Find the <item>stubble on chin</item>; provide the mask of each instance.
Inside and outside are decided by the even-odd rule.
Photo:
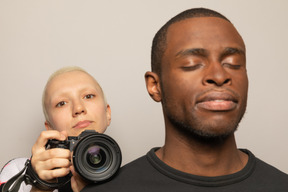
[[[213,143],[217,143],[222,142],[235,133],[243,116],[245,111],[244,110],[243,114],[239,115],[239,117],[227,122],[223,121],[219,121],[219,122],[216,121],[212,122],[206,121],[202,121],[195,117],[194,116],[189,119],[189,122],[187,122],[179,120],[179,118],[172,115],[167,115],[168,120],[176,130],[179,134],[188,139],[192,139],[199,142],[204,143]]]

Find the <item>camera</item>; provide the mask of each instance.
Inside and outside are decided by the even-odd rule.
[[[57,148],[61,148],[68,149],[72,152],[72,162],[76,172],[84,179],[90,182],[97,183],[106,181],[112,178],[117,172],[121,165],[122,157],[120,148],[114,139],[105,134],[101,134],[93,130],[85,130],[78,136],[74,137],[69,136],[67,140],[61,141],[53,139],[49,140],[46,146],[46,149]],[[58,178],[58,182],[65,183],[68,178],[69,181],[71,176],[62,178]]]

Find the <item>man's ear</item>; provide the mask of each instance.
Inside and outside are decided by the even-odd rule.
[[[159,77],[156,73],[148,71],[148,72],[145,73],[145,75],[146,87],[149,94],[154,101],[159,102],[162,100],[160,85],[160,81]]]
[[[45,124],[46,131],[47,130],[52,130],[52,127],[51,127],[49,122],[46,120],[44,124]]]

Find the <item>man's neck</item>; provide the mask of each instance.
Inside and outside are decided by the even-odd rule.
[[[172,138],[166,138],[165,145],[157,151],[156,150],[156,155],[165,163],[170,166],[180,171],[188,173],[195,175],[212,177],[215,176],[221,176],[230,174],[235,173],[239,171],[244,168],[248,161],[248,156],[242,152],[237,149],[235,140],[234,135],[228,137],[220,143],[205,143],[185,138],[177,137],[176,138],[174,134]]]

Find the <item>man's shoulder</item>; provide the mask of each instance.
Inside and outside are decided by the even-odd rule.
[[[246,186],[248,188],[254,188],[257,186],[261,187],[262,190],[263,188],[263,191],[288,191],[288,174],[285,173],[273,166],[256,157],[250,152],[249,151],[249,155],[254,159],[254,163],[253,170],[247,179]]]
[[[128,180],[132,180],[137,176],[138,178],[142,176],[141,175],[145,174],[150,168],[151,170],[151,166],[147,159],[147,155],[143,155],[145,156],[140,157],[135,160],[134,160],[120,168],[120,169],[117,175],[116,174],[117,179],[113,179],[112,181],[113,183],[120,182],[123,184],[123,180],[122,179]]]
[[[138,158],[138,159],[134,160],[120,168],[118,172],[115,177],[113,177],[110,181],[100,184],[92,184],[85,187],[84,192],[95,191],[123,191],[127,190],[131,188],[135,188],[135,184],[140,186],[142,182],[146,182],[146,180],[153,171],[153,167],[152,166],[149,162],[146,154],[144,156]]]
[[[288,178],[288,174],[285,173],[278,169],[272,165],[266,162],[255,156],[252,152],[247,149],[239,149],[243,152],[249,155],[249,161],[247,165],[245,166],[248,167],[250,170],[251,168],[252,177],[256,177],[264,179],[272,179],[277,180],[281,178],[283,178],[288,184],[287,180]],[[263,178],[264,174],[266,176]]]
[[[133,171],[136,170],[143,169],[143,166],[148,165],[147,156],[148,155],[143,155],[145,156],[142,156],[128,163],[122,167],[121,166],[121,171],[126,173],[127,172]]]
[[[270,164],[269,164],[258,158],[256,158],[256,173],[260,175],[269,175],[269,177],[275,179],[273,180],[281,181],[282,179],[286,181],[288,184],[288,174],[287,174]]]

